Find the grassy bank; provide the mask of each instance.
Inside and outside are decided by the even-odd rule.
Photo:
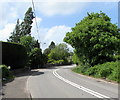
[[[96,65],[94,66],[89,68],[84,66],[78,66],[73,69],[72,70],[77,73],[80,73],[85,75],[92,76],[96,78],[103,78],[107,80],[110,80],[115,81],[119,83],[120,83],[120,76],[119,78],[120,74],[120,71],[119,73],[120,67],[119,69],[120,65],[120,62],[118,61],[114,62],[107,62],[103,64]]]

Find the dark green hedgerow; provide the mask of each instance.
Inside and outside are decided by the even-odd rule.
[[[26,48],[25,47],[21,45],[16,43],[2,42],[2,64],[4,65],[11,66],[11,69],[15,69],[22,68],[25,66],[26,66],[27,62],[27,58],[28,60],[27,55]]]

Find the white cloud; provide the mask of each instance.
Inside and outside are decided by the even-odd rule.
[[[1,25],[0,28],[3,28],[6,24],[11,23],[15,23],[18,18],[21,19],[25,18],[24,17],[24,15],[26,11],[28,8],[29,7],[31,6],[31,3],[19,2],[1,2],[0,0],[0,14],[1,12],[0,21]]]
[[[65,15],[72,14],[79,10],[80,12],[86,5],[86,3],[71,2],[38,2],[40,3],[35,3],[36,7],[36,9],[39,9],[37,10],[43,13],[43,14],[47,16],[60,15]]]
[[[54,26],[50,28],[44,28],[38,27],[39,29],[38,34],[37,32],[35,20],[34,18],[33,21],[31,33],[32,36],[36,38],[35,39],[39,40],[41,47],[43,50],[48,47],[51,42],[52,41],[53,41],[57,44],[63,42],[63,38],[65,37],[66,33],[71,31],[71,27],[70,27],[63,25],[58,26]],[[35,18],[37,19],[37,24],[40,25],[42,20],[40,17]]]
[[[63,25],[59,25],[61,26],[55,26],[51,28],[46,30],[46,34],[45,32],[44,35],[42,39],[41,39],[43,44],[41,45],[43,49],[47,48],[51,42],[52,41],[54,41],[56,44],[61,43],[62,43],[64,38],[66,34],[66,33],[71,31],[71,28],[67,26]],[[44,44],[45,42],[46,44],[47,45]]]
[[[15,28],[15,24],[11,23],[12,24],[6,24],[4,28],[5,29],[0,30],[0,41],[3,40],[1,41],[6,41],[6,39],[8,39],[11,34],[10,34],[13,30]]]

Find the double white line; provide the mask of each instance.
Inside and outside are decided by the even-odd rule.
[[[103,95],[90,89],[84,87],[75,83],[68,80],[60,76],[56,71],[60,69],[57,69],[53,71],[53,73],[56,77],[65,82],[75,87],[88,93],[92,95],[97,97],[98,98],[104,98],[108,99],[109,97],[109,100],[111,100],[110,97]]]

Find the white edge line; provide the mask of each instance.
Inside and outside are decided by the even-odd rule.
[[[27,79],[26,85],[26,89],[31,99],[34,97],[32,96],[30,91],[29,88],[29,80],[34,73],[33,73],[30,75],[29,76]],[[38,68],[37,71],[39,71]]]
[[[111,98],[107,96],[106,96],[92,90],[79,85],[68,80],[60,76],[56,71],[60,69],[57,69],[53,71],[53,73],[56,77],[65,82],[73,86],[86,92],[99,98]]]

